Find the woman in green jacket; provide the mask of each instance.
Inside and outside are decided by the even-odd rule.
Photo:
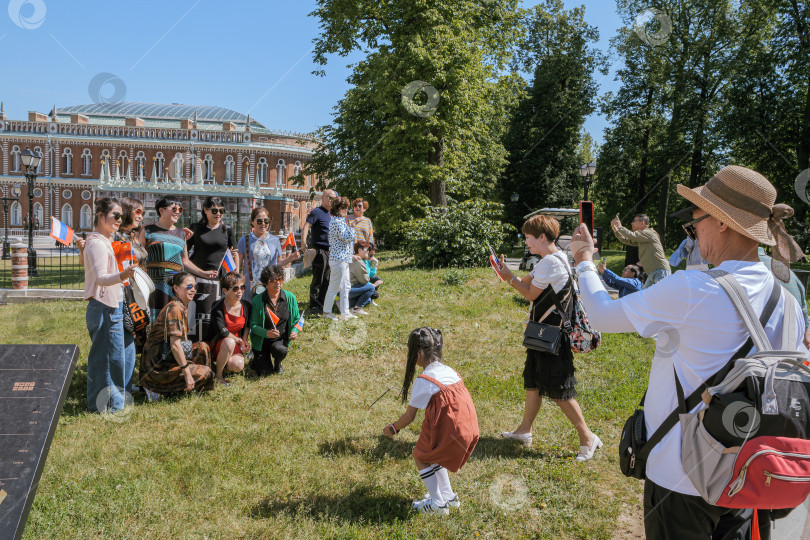
[[[290,341],[296,339],[299,330],[295,327],[300,318],[297,299],[292,293],[282,290],[283,278],[283,268],[279,265],[270,265],[261,270],[260,283],[266,288],[264,292],[253,297],[250,327],[254,359],[251,367],[260,376],[283,372],[282,362],[287,355]]]

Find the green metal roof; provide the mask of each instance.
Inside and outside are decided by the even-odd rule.
[[[246,123],[248,116],[224,107],[192,105],[122,102],[120,103],[98,103],[65,107],[56,109],[57,115],[64,114],[80,114],[90,117],[111,117],[116,118],[137,117],[143,119],[176,120],[192,119],[196,111],[198,121]],[[265,127],[251,118],[251,126]]]

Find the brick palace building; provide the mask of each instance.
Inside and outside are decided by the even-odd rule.
[[[272,220],[271,231],[275,233],[298,232],[310,208],[319,205],[321,192],[315,191],[316,179],[307,175],[303,186],[294,185],[291,180],[313,154],[316,143],[311,136],[271,131],[250,117],[222,107],[137,103],[102,103],[53,109],[48,115],[30,111],[28,120],[8,120],[0,103],[0,191],[7,197],[19,195],[19,201],[11,204],[9,214],[10,236],[24,238],[28,211],[28,192],[19,153],[27,147],[43,156],[34,190],[34,213],[39,235],[48,235],[51,214],[79,232],[92,230],[93,200],[99,196],[131,196],[144,202],[147,223],[155,221],[154,202],[164,193],[173,192],[184,204],[186,210],[181,225],[187,225],[201,218],[201,203],[208,194],[222,197],[226,205],[226,221],[236,226],[239,234],[248,231],[248,215],[255,206],[267,207]]]

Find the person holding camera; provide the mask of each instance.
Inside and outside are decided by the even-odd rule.
[[[731,300],[718,281],[703,271],[678,272],[655,286],[613,301],[603,287],[593,263],[593,240],[586,227],[580,226],[572,237],[570,248],[576,260],[582,299],[592,326],[603,333],[636,332],[643,337],[655,337],[657,344],[652,362],[644,408],[646,434],[651,437],[672,411],[679,407],[676,377],[687,397],[720,371],[749,338],[749,332]],[[768,339],[778,348],[803,351],[804,320],[794,299],[776,287],[774,273],[759,260],[757,249],[759,244],[774,246],[774,258],[782,264],[774,267],[777,276],[803,255],[798,245],[786,232],[781,219],[793,216],[793,208],[775,202],[777,191],[765,177],[750,169],[731,165],[719,170],[705,185],[693,189],[677,185],[677,192],[692,203],[690,221],[683,226],[687,234],[698,242],[702,256],[716,268],[730,274],[743,288],[757,315],[761,314],[774,289],[780,293],[773,313],[764,328]],[[653,448],[647,460],[644,493],[644,518],[646,539],[695,538],[749,538],[753,511],[712,506],[701,497],[681,464],[682,432],[677,424]],[[787,310],[795,310],[797,343],[781,344],[782,328]],[[692,413],[706,406],[701,401]]]
[[[650,227],[650,218],[645,214],[637,214],[631,224],[632,231],[623,227],[618,215],[611,221],[611,226],[616,236],[622,244],[633,246],[637,246],[639,261],[647,277],[642,288],[646,289],[662,280],[671,274],[671,269],[668,261],[664,254],[664,250],[658,233]]]

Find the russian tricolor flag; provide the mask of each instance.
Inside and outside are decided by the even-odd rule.
[[[227,248],[221,265],[225,268],[226,272],[236,272],[236,264],[233,258],[231,251]]]
[[[302,332],[305,322],[304,318],[302,315],[299,320],[295,325],[294,327],[298,332]]]
[[[71,245],[73,241],[74,233],[73,229],[69,227],[52,216],[51,217],[51,229],[50,236],[59,242],[67,246]]]

